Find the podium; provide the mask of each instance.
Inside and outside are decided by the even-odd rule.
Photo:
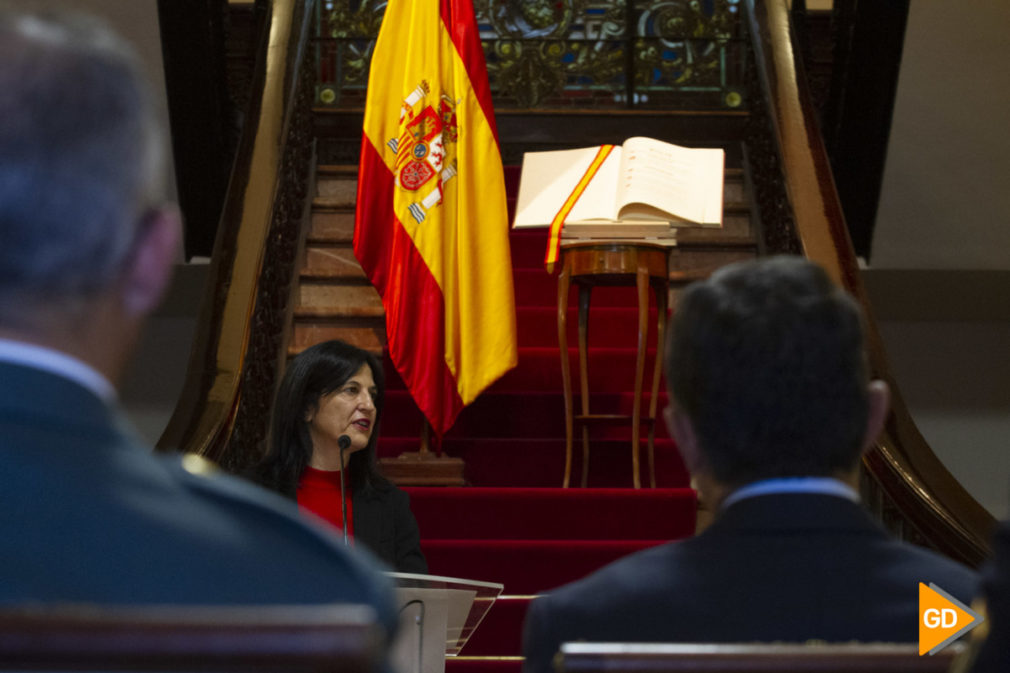
[[[388,572],[395,585],[400,617],[399,635],[393,645],[392,660],[396,673],[443,673],[447,656],[456,656],[503,590],[503,584],[429,575]]]

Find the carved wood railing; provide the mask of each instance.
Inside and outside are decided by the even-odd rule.
[[[797,238],[803,254],[823,265],[832,276],[859,300],[868,314],[868,350],[873,375],[887,381],[892,390],[892,412],[882,438],[864,460],[868,477],[865,481],[866,498],[884,522],[903,538],[928,545],[969,564],[978,565],[987,555],[988,540],[995,523],[992,516],[972,498],[937,458],[918,431],[889,368],[886,353],[862,283],[835,188],[826,153],[807,92],[799,58],[795,57],[786,0],[748,0],[752,41],[780,159]]]
[[[307,194],[314,164],[311,116],[314,62],[309,56],[314,0],[272,0],[263,3],[263,18],[249,104],[214,249],[207,288],[192,349],[186,382],[179,403],[157,447],[161,450],[178,450],[200,453],[230,469],[239,471],[254,459],[266,431],[277,376],[285,351],[285,327],[291,304],[291,282],[306,214]]]

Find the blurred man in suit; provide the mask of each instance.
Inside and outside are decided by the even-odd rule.
[[[1010,670],[1010,522],[1003,521],[994,533],[993,546],[994,558],[985,570],[983,586],[984,610],[988,619],[971,635],[977,639],[968,656],[976,657],[970,670],[974,673],[1000,673]]]
[[[82,16],[25,13],[0,8],[0,512],[0,602],[47,602],[266,604],[351,602],[373,605],[381,625],[392,635],[397,622],[391,587],[372,569],[370,560],[344,548],[337,539],[301,521],[294,506],[249,484],[221,475],[198,457],[156,457],[125,428],[114,389],[145,317],[159,300],[169,278],[180,233],[176,209],[159,201],[163,175],[162,139],[147,86],[130,49],[102,24]]]
[[[934,553],[894,540],[862,510],[856,490],[861,456],[877,439],[887,415],[890,394],[883,381],[869,381],[859,306],[816,265],[801,258],[780,257],[726,267],[686,290],[678,303],[667,348],[666,374],[671,400],[666,420],[704,501],[717,513],[714,523],[697,537],[639,552],[532,602],[523,636],[527,673],[546,673],[559,646],[567,641],[680,642],[802,641],[811,640],[916,642],[918,635],[918,582],[933,582],[962,601],[970,601],[976,589],[977,576],[970,569]]]

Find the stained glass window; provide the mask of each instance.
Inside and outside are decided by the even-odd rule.
[[[538,0],[473,0],[485,54],[492,93],[497,108],[646,109],[733,109],[743,105],[745,57],[741,0],[630,0]],[[349,109],[364,107],[370,57],[386,5],[386,0],[321,0],[319,6],[319,35],[316,42],[319,64],[317,104]]]

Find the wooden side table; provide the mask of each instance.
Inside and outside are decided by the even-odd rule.
[[[561,270],[558,281],[558,333],[563,378],[566,437],[566,456],[563,488],[570,484],[574,427],[577,423],[582,429],[583,452],[582,487],[588,482],[589,425],[630,423],[632,431],[631,447],[634,488],[641,488],[639,453],[641,425],[647,425],[650,485],[655,488],[654,441],[659,381],[662,370],[664,335],[666,326],[669,284],[669,245],[642,241],[582,241],[562,244],[560,255]],[[599,285],[636,285],[638,300],[638,333],[633,408],[631,416],[616,414],[591,414],[589,408],[587,347],[590,298],[592,288]],[[574,416],[567,342],[567,313],[569,289],[573,281],[579,288],[578,338],[581,394],[581,414]],[[650,284],[654,292],[657,306],[657,345],[648,415],[642,418],[642,387],[644,375]]]

